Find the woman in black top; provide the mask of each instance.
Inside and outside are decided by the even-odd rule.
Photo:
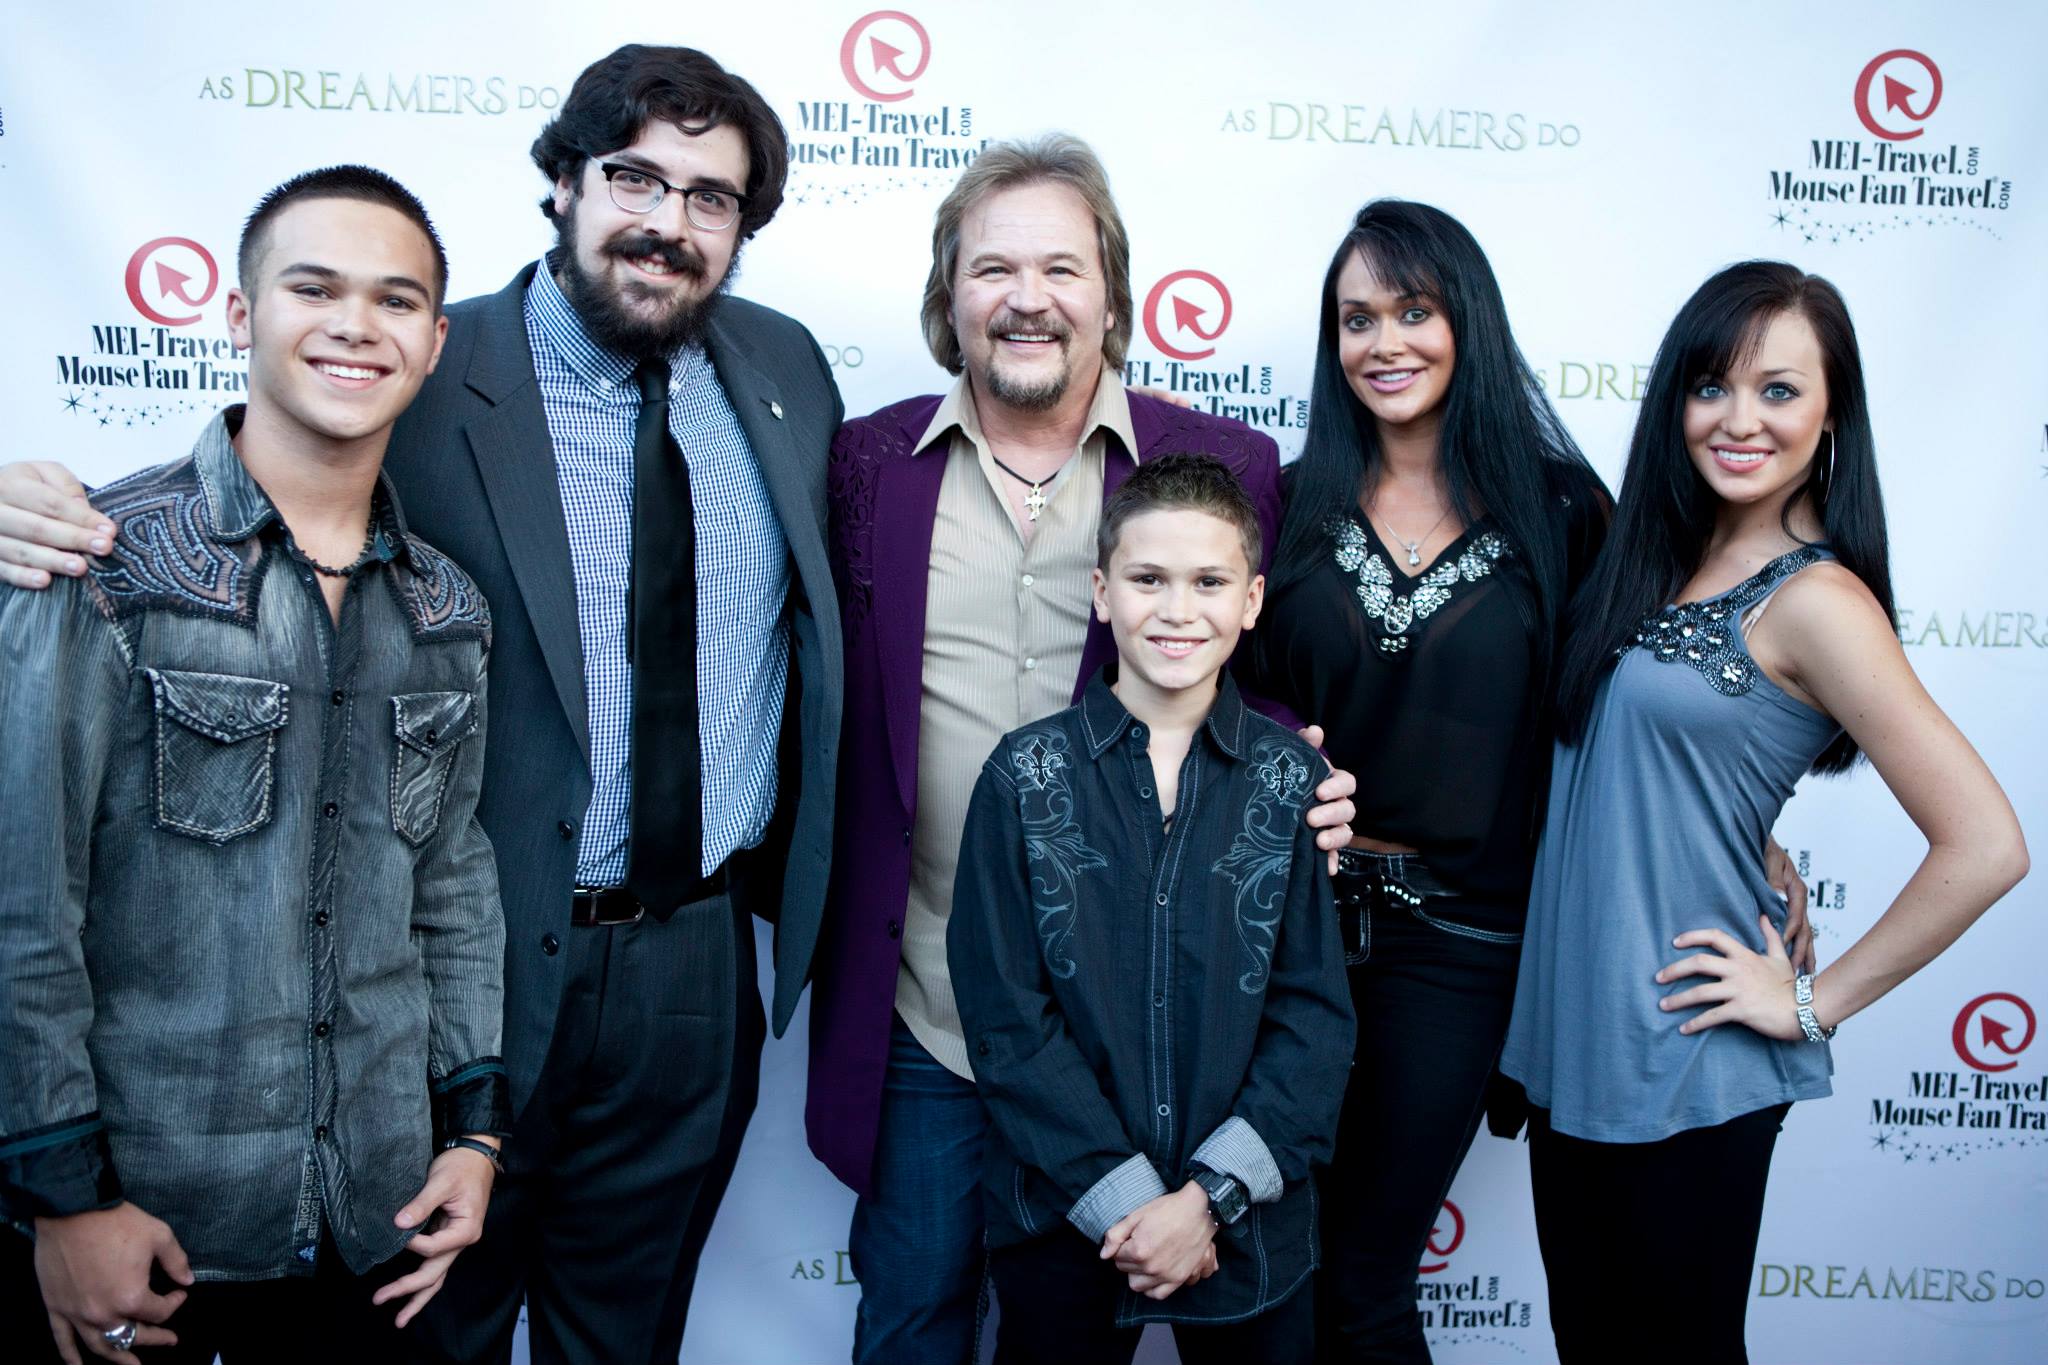
[[[1358,1024],[1358,1049],[1325,1192],[1323,1271],[1316,1288],[1323,1360],[1429,1361],[1416,1301],[1416,1270],[1445,1195],[1474,1136],[1509,1016],[1540,796],[1547,773],[1550,672],[1565,602],[1599,547],[1612,499],[1566,432],[1512,340],[1500,291],[1480,246],[1457,221],[1431,206],[1380,199],[1360,210],[1325,277],[1306,449],[1289,472],[1289,498],[1264,615],[1251,638],[1248,685],[1324,722],[1331,761],[1358,775],[1354,846],[1343,853],[1337,891]]]

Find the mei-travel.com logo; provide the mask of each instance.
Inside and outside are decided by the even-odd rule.
[[[63,410],[102,427],[149,426],[194,412],[211,412],[231,396],[247,393],[247,365],[234,347],[215,308],[216,329],[200,326],[224,281],[215,255],[202,243],[187,236],[167,235],[148,239],[131,252],[122,271],[123,292],[132,311],[90,322],[74,339],[81,344],[54,357]]]
[[[1446,1198],[1427,1239],[1422,1263],[1418,1266],[1417,1303],[1424,1328],[1439,1331],[1470,1331],[1489,1328],[1527,1328],[1532,1322],[1532,1301],[1502,1296],[1501,1276],[1474,1273],[1455,1278],[1430,1279],[1449,1268],[1451,1258],[1466,1239],[1467,1217],[1457,1204]]]
[[[1276,434],[1307,427],[1308,400],[1275,391],[1274,366],[1257,360],[1217,361],[1222,341],[1232,324],[1235,306],[1230,289],[1216,273],[1186,267],[1163,275],[1150,287],[1137,311],[1140,328],[1155,355],[1133,354],[1123,366],[1126,385],[1167,390],[1187,397],[1201,410]]]
[[[1983,992],[1960,1006],[1946,1038],[1961,1066],[1909,1071],[1902,1092],[1871,1099],[1872,1149],[1898,1156],[1905,1163],[1935,1163],[2003,1149],[2036,1149],[2048,1145],[2048,1074],[2018,1074],[2038,1029],[2031,1003],[2009,991]]]
[[[1808,139],[1803,166],[1784,158],[1768,170],[1768,199],[1776,207],[1769,221],[1778,229],[1815,245],[1852,244],[1903,228],[1962,227],[1999,237],[2000,216],[2013,207],[2014,183],[1996,173],[1995,159],[1982,147],[1962,138],[1931,146],[1920,141],[1943,98],[1943,76],[1933,59],[1920,51],[1900,48],[1879,53],[1862,67],[1853,84],[1852,109],[1867,138],[1857,137],[1845,122]]]

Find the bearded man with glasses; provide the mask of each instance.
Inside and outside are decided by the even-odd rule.
[[[821,525],[825,453],[843,410],[821,349],[797,321],[725,293],[742,246],[781,206],[788,152],[781,121],[753,87],[694,49],[627,45],[585,70],[532,148],[559,243],[497,294],[454,306],[444,367],[395,433],[390,467],[424,526],[479,579],[502,621],[492,659],[492,711],[501,714],[479,813],[497,849],[507,920],[505,1057],[511,1074],[516,1134],[484,1238],[419,1322],[435,1360],[507,1361],[523,1296],[533,1362],[675,1362],[698,1261],[755,1104],[764,1019],[756,984],[753,914],[778,922],[775,1027],[786,1027],[807,973],[823,898],[841,695],[840,631]]]

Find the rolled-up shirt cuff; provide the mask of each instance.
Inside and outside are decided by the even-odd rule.
[[[1142,1154],[1135,1154],[1097,1181],[1068,1212],[1067,1219],[1093,1242],[1100,1243],[1114,1224],[1142,1205],[1167,1193],[1167,1188],[1151,1161]]]
[[[1283,1190],[1283,1179],[1269,1149],[1252,1125],[1240,1117],[1233,1116],[1227,1119],[1200,1144],[1190,1158],[1193,1163],[1238,1180],[1245,1188],[1248,1201],[1254,1204],[1270,1203],[1279,1199]]]
[[[0,1208],[9,1220],[25,1226],[37,1217],[62,1217],[112,1207],[124,1197],[113,1164],[105,1124],[97,1112],[0,1137]]]
[[[452,1138],[471,1134],[510,1135],[509,1077],[501,1058],[484,1056],[465,1064],[430,1086],[436,1147]]]

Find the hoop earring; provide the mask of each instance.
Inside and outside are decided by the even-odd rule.
[[[1827,461],[1820,494],[1822,503],[1826,500],[1835,484],[1835,440],[1831,430],[1824,433],[1828,441]]]

